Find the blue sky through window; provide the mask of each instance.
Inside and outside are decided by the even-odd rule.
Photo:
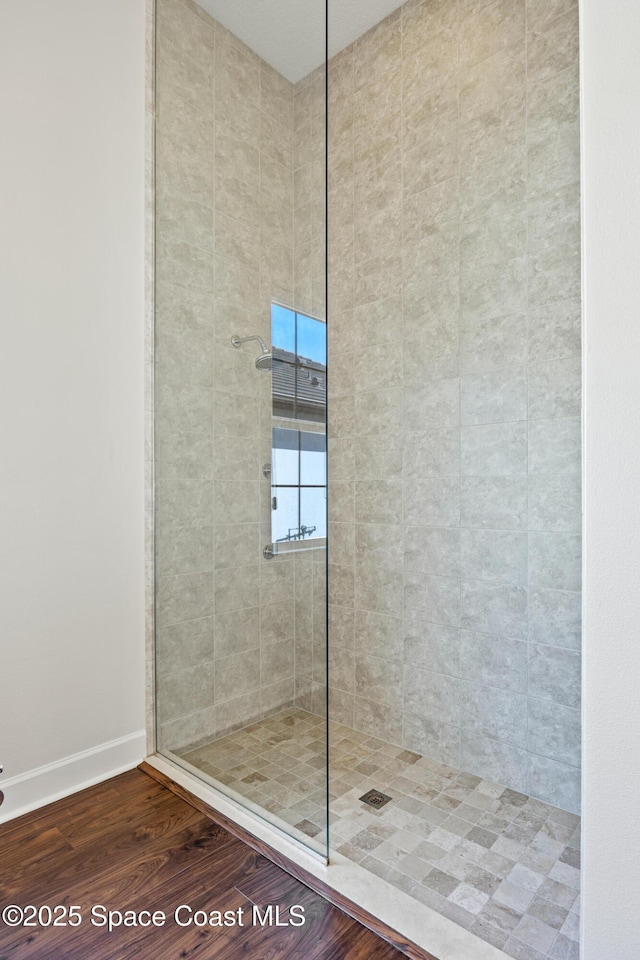
[[[277,542],[326,537],[326,438],[324,434],[302,431],[286,428],[272,428],[272,541]]]
[[[272,304],[272,346],[314,361],[319,365],[326,366],[327,358],[326,335],[326,323],[293,311],[278,304]]]

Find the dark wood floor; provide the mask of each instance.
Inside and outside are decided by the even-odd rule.
[[[157,782],[136,769],[0,827],[0,910],[8,905],[60,908],[79,907],[82,921],[78,926],[41,925],[11,928],[0,919],[0,960],[129,960],[170,960],[184,958],[223,960],[400,960],[402,954]],[[163,911],[166,923],[159,927],[121,926],[111,932],[92,923],[91,908],[100,905],[111,911]],[[183,903],[193,910],[240,912],[244,925],[214,927],[178,926],[173,911]],[[267,926],[251,925],[254,904],[265,918],[267,904],[278,906],[281,924],[297,918],[293,905],[304,907],[305,925]],[[65,910],[59,908],[52,918],[63,922]],[[46,925],[50,916],[45,908],[39,919]],[[178,916],[185,922],[190,915],[186,909]],[[104,915],[99,911],[93,919],[100,923]]]

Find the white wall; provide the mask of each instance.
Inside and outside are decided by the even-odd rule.
[[[583,960],[636,960],[640,955],[640,302],[640,130],[637,119],[640,94],[640,5],[634,0],[582,0],[584,269],[585,281],[585,562],[584,753]]]
[[[1,815],[136,761],[145,752],[137,735],[144,727],[143,468],[144,126],[144,0],[1,0],[0,17],[0,758],[6,769],[0,783],[8,794]],[[37,768],[124,738],[95,758],[80,758],[57,776]],[[3,785],[17,777],[14,791]]]

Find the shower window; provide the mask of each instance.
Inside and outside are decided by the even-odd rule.
[[[326,539],[327,496],[326,479],[326,323],[276,302],[272,303],[272,392],[273,414],[277,424],[272,431],[272,469],[271,531],[273,544],[282,550],[301,541],[317,541]]]
[[[290,429],[274,428],[272,442],[272,543],[282,544],[304,540],[317,540],[326,536],[326,436],[322,433]]]
[[[307,421],[324,424],[326,415],[326,326],[325,322],[273,302],[271,315],[272,323],[273,366],[272,372],[273,416],[280,418]]]

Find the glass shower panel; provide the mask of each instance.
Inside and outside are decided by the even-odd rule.
[[[326,577],[326,361],[325,118],[326,0],[299,0],[276,25],[272,5],[248,0],[156,0],[156,230],[155,491],[157,751],[246,806],[320,854],[327,856]]]

